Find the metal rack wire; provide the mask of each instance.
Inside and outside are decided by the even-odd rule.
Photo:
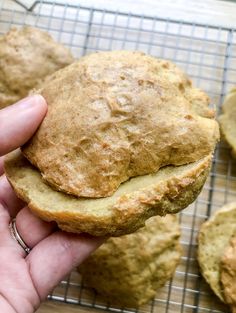
[[[123,49],[140,50],[155,56],[172,60],[187,72],[197,86],[205,90],[211,96],[212,104],[216,106],[218,113],[224,96],[235,83],[236,69],[236,38],[234,29],[227,28],[214,25],[204,25],[196,23],[189,23],[176,20],[167,20],[154,16],[135,15],[131,13],[117,12],[73,5],[64,5],[49,1],[37,1],[27,10],[20,6],[16,9],[12,9],[9,1],[0,0],[0,33],[5,33],[13,26],[30,25],[38,27],[51,33],[55,39],[70,47],[76,57],[98,50],[106,50]],[[74,272],[59,285],[50,296],[51,299],[116,312],[228,312],[227,308],[221,304],[211,292],[199,273],[196,257],[196,238],[201,223],[214,211],[225,203],[236,200],[236,162],[231,158],[229,147],[224,143],[220,143],[217,148],[210,176],[201,194],[195,202],[180,214],[182,233],[181,241],[184,248],[184,255],[173,279],[164,287],[158,291],[155,300],[138,310],[109,306],[90,289],[84,286],[78,273]]]

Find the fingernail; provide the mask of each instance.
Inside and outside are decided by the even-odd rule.
[[[29,108],[33,106],[45,104],[46,101],[45,100],[41,95],[37,94],[36,95],[32,95],[25,98],[21,100],[16,103],[15,102],[15,107],[16,105],[18,109],[24,109]]]

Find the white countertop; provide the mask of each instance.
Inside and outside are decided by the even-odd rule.
[[[111,0],[57,0],[55,1],[69,4],[89,6],[129,12],[140,14],[157,16],[165,18],[174,18],[180,20],[210,24],[236,28],[236,1],[234,2],[215,0],[117,0],[119,1]],[[22,0],[21,2],[30,7],[35,1],[31,0]],[[12,5],[10,0],[0,0],[0,4],[4,2],[7,5]]]

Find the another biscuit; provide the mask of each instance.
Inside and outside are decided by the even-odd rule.
[[[71,64],[74,60],[70,50],[58,43],[56,43],[48,33],[32,27],[27,26],[20,29],[14,28],[4,35],[0,37],[0,109],[16,102],[27,95],[30,90],[39,86],[39,85],[46,77],[59,69]]]
[[[222,115],[219,116],[219,120],[222,133],[225,139],[228,143],[232,149],[232,154],[235,158],[236,156],[236,88],[233,88],[230,92],[226,97],[222,106],[222,111],[223,111]]]
[[[92,287],[110,303],[116,303],[123,306],[130,307],[137,307],[146,303],[155,297],[158,288],[162,287],[169,278],[174,274],[176,267],[180,260],[182,250],[179,243],[180,231],[177,217],[172,215],[168,215],[165,217],[154,217],[148,220],[145,226],[133,234],[124,236],[117,238],[111,238],[105,243],[94,253],[79,267],[79,271],[82,275],[84,284]]]
[[[232,312],[236,312],[236,237],[232,237],[229,244],[230,245],[225,248],[221,261],[221,282],[223,287],[223,291],[225,302],[231,306]]]
[[[211,216],[209,220],[202,224],[199,234],[198,241],[198,260],[201,270],[202,274],[212,289],[215,293],[223,302],[225,301],[220,280],[221,268],[221,258],[224,252],[225,247],[227,247],[233,234],[235,233],[236,229],[236,202],[227,204],[220,209]]]

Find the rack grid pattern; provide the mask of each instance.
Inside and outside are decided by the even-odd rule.
[[[221,109],[221,104],[225,95],[235,85],[236,67],[236,38],[234,29],[226,28],[214,25],[205,25],[174,20],[167,20],[154,16],[135,15],[131,13],[103,10],[73,5],[64,5],[51,1],[36,1],[31,8],[27,10],[19,5],[16,10],[11,8],[11,1],[0,0],[0,33],[4,34],[13,26],[31,25],[47,31],[57,40],[70,47],[73,53],[77,57],[96,51],[125,49],[130,50],[139,50],[160,58],[165,58],[173,61],[186,71],[193,80],[194,84],[203,89],[209,94],[212,100],[212,105],[216,107],[218,114]],[[227,202],[236,201],[236,162],[230,157],[230,148],[222,141],[217,147],[210,175],[204,188],[197,200],[180,214],[182,233],[181,241],[184,249],[184,254],[173,279],[157,292],[155,300],[137,310],[112,306],[104,302],[94,291],[83,285],[80,275],[75,271],[60,284],[48,298],[114,312],[169,312],[192,312],[196,313],[205,312],[228,312],[228,308],[219,302],[200,275],[196,257],[197,236],[200,225],[217,209]]]

